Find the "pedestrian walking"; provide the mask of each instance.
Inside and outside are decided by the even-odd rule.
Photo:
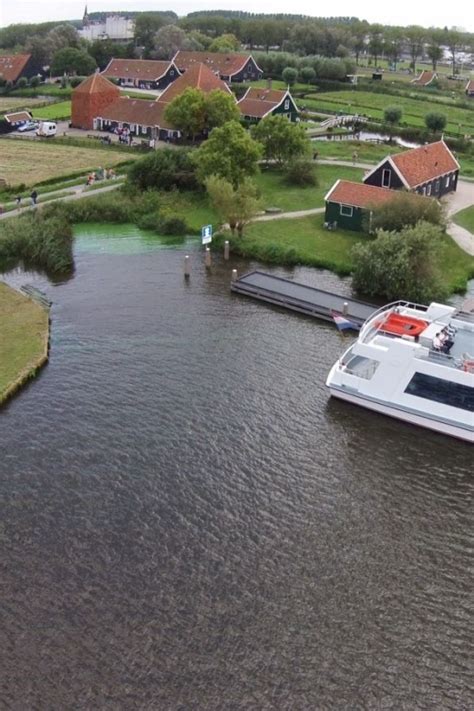
[[[31,200],[31,204],[32,206],[36,206],[37,202],[38,194],[36,190],[33,190],[30,196]]]
[[[355,165],[358,159],[358,152],[356,151],[354,151],[352,157],[352,161],[353,165]]]

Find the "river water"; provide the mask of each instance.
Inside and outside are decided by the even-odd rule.
[[[188,246],[162,248],[133,229],[89,227],[78,231],[75,276],[55,285],[39,275],[12,273],[5,278],[12,284],[30,282],[47,292],[53,302],[51,360],[40,376],[0,412],[0,708],[23,709],[194,709],[467,709],[473,707],[472,644],[473,461],[470,446],[330,399],[323,383],[330,366],[350,342],[330,326],[229,294],[230,268],[251,269],[254,264],[218,262],[207,275],[199,252]],[[306,269],[272,270],[279,274],[347,293],[348,284],[331,274]],[[193,266],[189,284],[182,279],[183,254],[191,248]]]

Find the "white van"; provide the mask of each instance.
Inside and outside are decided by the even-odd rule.
[[[57,132],[57,127],[56,123],[47,121],[41,121],[36,132],[36,135],[42,137],[48,137],[55,136]]]

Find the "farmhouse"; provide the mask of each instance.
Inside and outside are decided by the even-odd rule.
[[[30,54],[18,54],[14,55],[0,55],[0,79],[10,84],[15,84],[22,76],[28,79],[39,74],[43,75],[44,71],[33,62]]]
[[[364,177],[364,184],[393,189],[404,189],[424,195],[439,198],[445,194],[456,190],[460,166],[456,159],[443,140],[413,149],[385,158],[371,171]]]
[[[163,90],[181,74],[174,63],[169,61],[125,59],[112,59],[102,73],[104,77],[116,79],[120,86],[146,89]]]
[[[247,91],[237,104],[240,111],[245,120],[252,123],[258,122],[263,118],[270,115],[283,115],[292,121],[296,121],[298,116],[298,109],[294,100],[289,91],[251,87]]]
[[[438,76],[436,72],[425,70],[423,70],[420,75],[410,82],[418,86],[427,86],[431,84]]]
[[[257,80],[263,76],[263,72],[256,63],[251,54],[235,53],[220,53],[179,50],[173,58],[173,62],[181,72],[185,72],[190,69],[193,65],[201,63],[204,64],[223,80],[229,82],[245,82]]]
[[[383,188],[345,180],[337,180],[325,197],[325,222],[329,225],[336,223],[338,227],[361,232],[365,227],[366,220],[370,220],[373,209],[393,199],[396,193],[387,188]]]
[[[468,97],[474,98],[474,80],[469,80],[465,88],[465,92]]]
[[[228,86],[204,65],[196,64],[167,87],[157,100],[149,101],[121,96],[119,89],[102,75],[94,74],[79,85],[72,95],[72,125],[76,127],[111,131],[125,128],[138,137],[166,140],[179,138],[181,133],[165,119],[165,110],[169,103],[188,88],[196,88],[206,93],[217,89],[233,95]]]

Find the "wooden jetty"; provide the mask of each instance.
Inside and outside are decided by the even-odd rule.
[[[374,305],[341,296],[337,294],[275,276],[256,270],[232,281],[231,286],[232,291],[313,317],[334,323],[332,312],[344,315],[349,320],[360,327],[366,320],[378,307]]]

